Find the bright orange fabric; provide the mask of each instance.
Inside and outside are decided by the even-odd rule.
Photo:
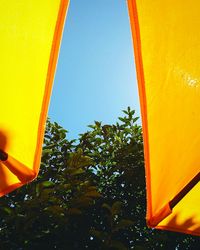
[[[200,66],[199,62],[200,54],[199,44],[200,38],[200,20],[199,16],[200,2],[197,0],[192,1],[182,0],[170,0],[166,1],[160,0],[128,0],[128,5],[130,20],[134,43],[135,57],[141,106],[144,141],[147,193],[147,221],[149,226],[158,228],[171,230],[200,235],[200,214],[199,210],[200,204],[200,185],[199,183],[171,210],[168,203],[199,173],[200,151],[199,153],[200,143],[200,117],[199,113],[200,101]]]
[[[0,16],[0,33],[1,63],[0,69],[1,87],[0,113],[1,117],[0,122],[0,148],[9,154],[8,161],[0,163],[0,196],[9,192],[33,179],[37,176],[39,170],[43,138],[46,118],[56,65],[61,37],[67,8],[68,4],[68,0],[36,0],[32,1],[22,0],[16,1],[4,1],[1,3]]]

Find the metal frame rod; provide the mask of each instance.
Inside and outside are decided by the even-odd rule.
[[[200,171],[184,188],[172,199],[169,203],[170,208],[173,209],[183,198],[200,180]]]
[[[6,161],[8,158],[8,154],[2,150],[0,148],[0,161]]]

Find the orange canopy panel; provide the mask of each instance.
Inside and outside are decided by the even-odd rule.
[[[0,149],[8,154],[0,164],[0,196],[1,196],[30,181],[36,177],[39,170],[44,131],[46,118],[58,53],[66,11],[68,4],[68,0],[36,0],[32,1],[22,0],[12,1],[1,0],[0,17],[0,48],[1,52],[0,81],[1,96],[0,103],[1,108],[0,111]]]
[[[200,172],[200,86],[200,20],[199,16],[200,4],[199,0],[187,1],[189,0],[169,0],[165,1],[161,0],[128,0],[128,6],[133,37],[141,107],[144,139],[147,192],[147,222],[150,227],[172,230],[191,234],[200,235]]]

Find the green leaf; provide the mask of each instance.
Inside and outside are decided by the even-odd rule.
[[[104,203],[102,204],[102,208],[104,208],[108,210],[110,212],[111,212],[111,208],[108,204]]]
[[[99,129],[101,125],[101,122],[95,121],[95,124]]]
[[[113,216],[115,215],[118,215],[121,211],[122,206],[122,202],[118,201],[117,201],[112,205],[111,212]]]
[[[40,194],[41,189],[40,182],[38,185],[37,183],[35,188],[36,196],[37,198]]]
[[[70,186],[72,185],[68,183],[63,185],[64,189],[68,189],[67,190],[71,189],[72,186]]]
[[[74,206],[81,207],[87,207],[93,204],[93,199],[92,199],[89,197],[82,196],[73,201]]]
[[[80,209],[76,208],[69,208],[67,211],[68,214],[71,215],[78,215],[82,214],[82,211]]]
[[[115,226],[113,231],[118,231],[119,229],[123,229],[131,226],[135,223],[131,220],[123,219],[121,220],[120,220],[118,224]]]
[[[97,187],[95,186],[88,186],[87,189],[89,191],[97,190]],[[86,185],[90,184],[88,183],[85,184],[85,181],[84,184]]]
[[[89,197],[94,197],[95,198],[102,197],[102,195],[98,192],[94,190],[92,191],[86,192],[85,195]]]
[[[53,206],[47,207],[43,210],[57,215],[58,215],[66,211],[65,210],[65,209],[57,205]]]
[[[126,119],[121,117],[118,117],[119,120],[123,122],[126,122]]]
[[[41,186],[46,187],[51,187],[55,185],[55,183],[51,181],[43,181],[45,182],[41,182]]]
[[[132,116],[135,114],[135,110],[133,110],[130,112]]]
[[[5,207],[4,206],[3,211],[10,215],[12,213],[12,209],[7,207]]]
[[[88,125],[87,127],[94,129],[95,129],[95,126],[93,125]]]
[[[90,232],[90,234],[102,240],[103,241],[108,237],[108,233],[94,229],[91,229]]]
[[[122,110],[122,112],[128,115],[130,113],[128,111],[124,110]]]
[[[137,117],[133,118],[132,122],[135,123],[139,118],[140,117]]]
[[[70,173],[73,177],[73,175],[79,175],[84,173],[85,171],[81,168],[77,169],[72,169],[71,168]]]
[[[43,149],[42,154],[43,155],[47,154],[51,154],[52,153],[52,149]]]
[[[86,156],[82,156],[79,161],[77,165],[77,167],[86,167],[91,165],[94,164],[93,159],[90,157]]]
[[[52,194],[54,190],[49,188],[47,189],[42,189],[40,194],[42,199],[48,199],[51,194]]]
[[[125,245],[121,242],[117,240],[111,240],[110,245],[109,243],[109,247],[113,248],[111,249],[120,250],[128,250]]]

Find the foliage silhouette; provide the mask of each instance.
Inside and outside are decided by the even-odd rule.
[[[89,125],[90,130],[80,135],[78,140],[66,140],[67,131],[57,124],[47,120],[40,174],[35,181],[19,189],[0,199],[0,217],[0,249],[6,250],[27,249],[76,249],[80,250],[89,249],[93,250],[158,249],[199,249],[200,245],[199,238],[171,232],[147,229],[145,219],[145,182],[142,133],[141,126],[136,123],[138,118],[134,116],[135,112],[129,108],[123,111],[124,117],[119,117],[119,121],[112,125],[104,125],[96,120],[93,125]]]

